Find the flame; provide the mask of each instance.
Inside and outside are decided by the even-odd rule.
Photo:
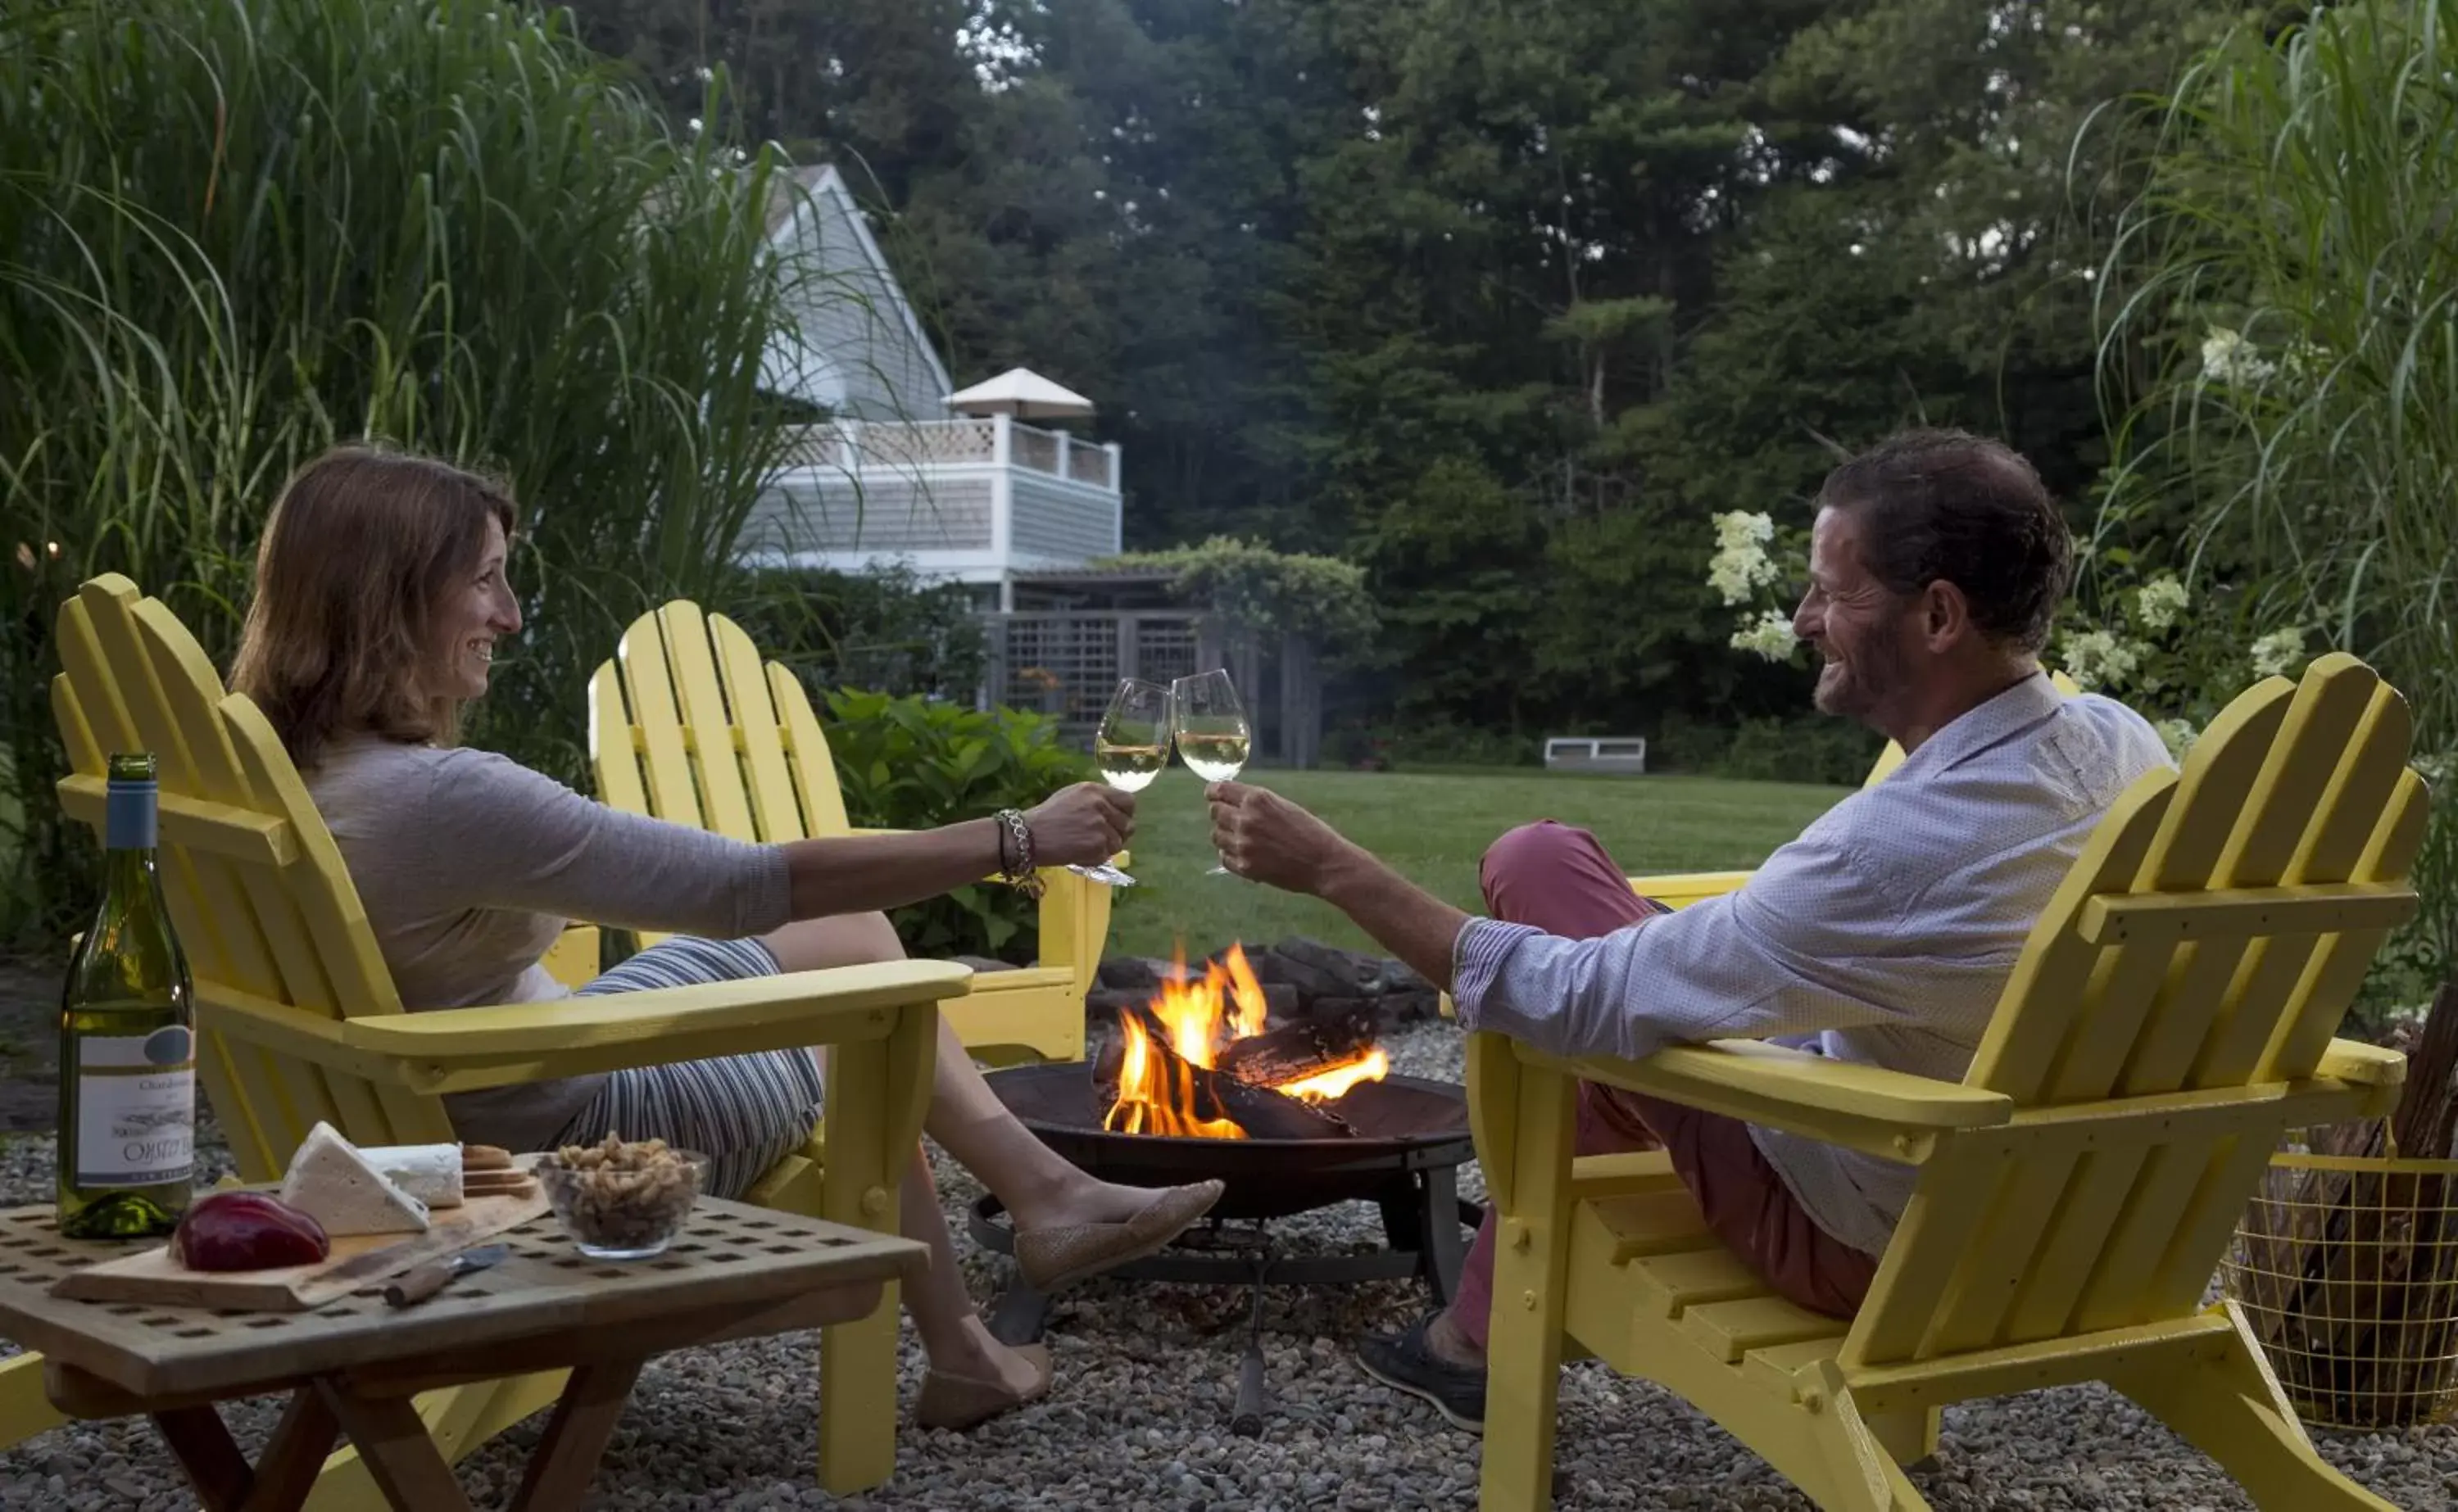
[[[1189,978],[1181,947],[1172,979],[1161,984],[1149,1006],[1177,1061],[1157,1053],[1140,1014],[1121,1015],[1122,1055],[1117,1096],[1102,1125],[1111,1131],[1219,1138],[1249,1137],[1232,1117],[1204,1117],[1191,1067],[1217,1068],[1221,1052],[1228,1044],[1263,1033],[1268,1011],[1266,998],[1240,945],[1233,944],[1220,962],[1209,963],[1201,978]],[[1385,1078],[1390,1070],[1388,1056],[1378,1047],[1348,1063],[1272,1089],[1312,1104],[1334,1100],[1360,1082]]]
[[[1275,1090],[1309,1102],[1321,1102],[1336,1099],[1360,1082],[1385,1079],[1390,1070],[1388,1056],[1378,1046],[1358,1061],[1297,1081],[1280,1085]]]
[[[1243,1129],[1231,1119],[1201,1119],[1194,1114],[1195,1091],[1191,1071],[1153,1053],[1150,1039],[1139,1021],[1130,1014],[1121,1018],[1125,1037],[1119,1096],[1103,1121],[1106,1130],[1132,1133],[1237,1139],[1247,1137]]]

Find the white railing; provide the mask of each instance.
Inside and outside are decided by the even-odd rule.
[[[909,422],[839,421],[794,427],[785,460],[787,466],[854,470],[864,466],[897,469],[1005,465],[1115,493],[1119,490],[1116,447],[1079,441],[1063,432],[1023,425],[1002,417]]]

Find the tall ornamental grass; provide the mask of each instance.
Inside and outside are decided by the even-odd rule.
[[[516,570],[531,629],[501,658],[472,737],[572,779],[580,777],[583,680],[632,616],[672,593],[728,600],[734,540],[784,443],[755,389],[760,355],[798,273],[761,255],[762,209],[780,165],[677,135],[575,39],[567,17],[462,0],[10,0],[0,11],[0,940],[56,923],[79,903],[83,838],[65,835],[51,793],[62,762],[46,706],[55,606],[93,573],[119,570],[168,601],[226,668],[263,517],[287,471],[333,441],[372,435],[507,475],[523,506]]]
[[[2251,593],[2267,627],[2307,628],[2373,662],[2411,701],[2421,765],[2436,787],[2432,830],[2419,877],[2427,916],[2387,956],[2414,995],[2458,980],[2458,0],[2380,0],[2328,9],[2275,40],[2242,29],[2199,61],[2174,91],[2146,192],[2133,207],[2103,274],[2108,376],[2150,368],[2118,430],[2107,503],[2113,520],[2166,526],[2176,556]]]

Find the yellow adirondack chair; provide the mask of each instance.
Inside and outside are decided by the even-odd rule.
[[[832,1045],[826,1089],[828,1180],[803,1156],[791,1156],[755,1193],[769,1204],[891,1233],[897,1228],[899,1184],[927,1105],[938,1003],[963,994],[969,973],[953,963],[905,963],[552,1003],[405,1013],[335,844],[271,726],[248,697],[226,692],[200,647],[165,606],[116,573],[89,581],[57,619],[65,673],[52,683],[53,711],[73,770],[58,789],[67,813],[100,829],[108,752],[145,748],[158,756],[163,890],[194,968],[202,1085],[244,1179],[273,1180],[317,1119],[367,1145],[452,1139],[439,1094],[633,1066],[817,1044]],[[892,1283],[869,1317],[823,1331],[819,1474],[829,1489],[847,1492],[885,1482],[895,1457],[897,1293]],[[450,1460],[555,1398],[561,1372],[428,1394],[419,1411]],[[0,1364],[0,1432],[13,1442],[61,1420],[40,1393],[40,1357],[22,1355]],[[330,1508],[385,1504],[350,1450],[329,1460],[312,1505]]]
[[[781,664],[764,661],[747,633],[728,618],[678,599],[635,620],[589,684],[590,750],[599,797],[612,806],[763,843],[856,833],[850,826],[825,736],[799,679]],[[1033,968],[980,973],[967,998],[943,1007],[961,1041],[984,1062],[1082,1060],[1085,1046],[1084,999],[1094,983],[1110,924],[1111,890],[1062,868],[1045,868],[1039,913],[1039,964]]]
[[[1552,1059],[1491,1033],[1471,1036],[1472,1125],[1502,1226],[1495,1278],[1482,1504],[1490,1511],[1545,1504],[1553,1445],[1557,1368],[1567,1343],[1679,1392],[1829,1510],[1925,1507],[1901,1467],[1933,1449],[1942,1403],[2098,1378],[2129,1394],[2221,1463],[2264,1508],[2389,1507],[2331,1469],[2307,1440],[2234,1305],[2204,1309],[2205,1288],[2283,1129],[2388,1111],[2406,1065],[2398,1054],[2332,1037],[2384,934],[2415,907],[2406,879],[2425,827],[2425,783],[2406,767],[2411,729],[2405,701],[2352,656],[2329,654],[2296,683],[2272,677],[2231,703],[2176,771],[2148,774],[2108,814],[2032,932],[1967,1078],[1954,1085],[1733,1041],[1668,1048],[1642,1061]],[[1573,1158],[1575,1080],[1601,1081],[1914,1164],[1919,1183],[1863,1308],[1848,1325],[1778,1299],[1710,1235],[1662,1154]]]

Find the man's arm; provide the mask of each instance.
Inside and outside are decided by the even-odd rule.
[[[1348,916],[1358,926],[1424,978],[1445,991],[1450,989],[1455,943],[1471,916],[1415,886],[1371,854],[1344,839],[1344,852],[1326,867],[1320,896]]]
[[[1301,806],[1267,790],[1234,782],[1219,782],[1207,788],[1215,844],[1232,874],[1288,891],[1320,897],[1341,909],[1367,934],[1436,986],[1448,990],[1453,974],[1453,945],[1470,916],[1425,892]]]
[[[1668,1041],[1786,1036],[1920,1017],[1905,997],[1926,975],[1884,948],[1898,906],[1891,892],[1860,876],[1851,854],[1813,841],[1795,841],[1763,862],[1750,888],[1793,906],[1731,895],[1588,940],[1559,939],[1524,925],[1476,919],[1429,896],[1302,807],[1263,789],[1221,782],[1209,789],[1216,842],[1233,874],[1333,902],[1380,943],[1454,996],[1463,1027],[1494,1029],[1557,1053],[1642,1057]]]

